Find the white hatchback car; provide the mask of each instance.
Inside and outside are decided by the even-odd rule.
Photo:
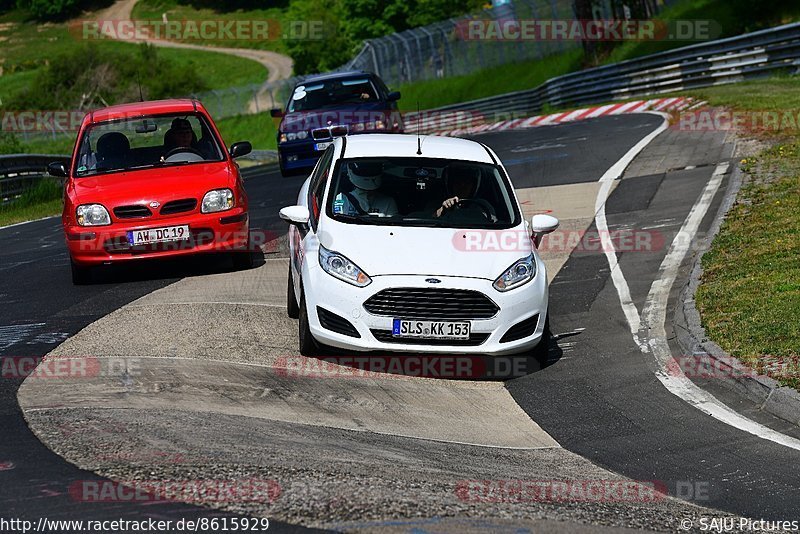
[[[300,352],[305,355],[317,354],[324,345],[350,351],[386,351],[499,355],[523,353],[538,347],[533,355],[546,355],[548,330],[548,287],[545,267],[535,248],[541,236],[558,228],[558,219],[547,215],[535,215],[527,225],[507,173],[494,152],[482,143],[454,138],[390,134],[366,134],[338,139],[328,147],[300,191],[297,205],[281,209],[280,217],[289,223],[290,258],[287,297],[288,314],[299,319]]]

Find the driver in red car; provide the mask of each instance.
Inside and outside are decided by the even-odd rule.
[[[190,123],[187,119],[180,118],[176,118],[172,121],[170,129],[165,134],[165,148],[167,152],[179,147],[192,148],[196,141],[196,137],[193,129]]]

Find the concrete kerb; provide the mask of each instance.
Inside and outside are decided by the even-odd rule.
[[[699,245],[698,255],[695,259],[688,282],[681,291],[673,318],[673,323],[677,341],[684,355],[700,355],[713,359],[715,367],[723,372],[719,383],[758,404],[760,409],[795,425],[800,425],[800,393],[792,388],[782,386],[774,379],[758,374],[745,365],[733,358],[716,343],[708,338],[701,324],[700,314],[696,307],[695,296],[703,273],[702,264],[703,255],[709,250],[712,241],[719,231],[722,223],[733,204],[742,185],[742,170],[737,165],[733,172],[725,195],[707,236]]]

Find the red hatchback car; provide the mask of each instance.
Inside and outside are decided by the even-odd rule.
[[[234,143],[228,150],[222,142],[219,132],[202,104],[195,100],[163,100],[114,106],[88,113],[83,119],[69,166],[54,162],[48,167],[51,175],[65,177],[65,198],[62,221],[71,262],[73,283],[80,284],[91,283],[91,268],[101,264],[211,252],[229,251],[237,269],[252,266],[249,235],[248,202],[238,165],[232,159],[251,152],[250,142]]]

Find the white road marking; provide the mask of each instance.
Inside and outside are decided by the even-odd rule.
[[[642,337],[648,338],[648,347],[654,356],[659,368],[656,376],[667,389],[701,411],[729,425],[757,436],[800,451],[800,440],[784,435],[741,415],[695,384],[681,372],[677,375],[678,366],[668,366],[672,356],[666,337],[665,325],[667,304],[670,291],[677,277],[679,268],[706,213],[721,183],[729,164],[725,162],[718,165],[700,197],[692,208],[683,225],[674,239],[659,269],[660,277],[652,283],[642,314]]]
[[[54,216],[49,216],[41,218],[28,221],[24,221],[4,226],[0,226],[0,230],[3,230],[9,228],[27,224],[44,220],[56,218],[61,217],[61,215],[52,215]]]
[[[705,413],[726,424],[765,439],[800,451],[800,440],[784,435],[741,415],[695,384],[681,372],[679,377],[667,372],[667,364],[672,358],[665,331],[666,311],[670,290],[676,278],[680,266],[729,166],[727,162],[718,165],[700,197],[693,207],[675,238],[659,269],[660,277],[653,282],[645,304],[641,319],[631,298],[629,287],[618,263],[613,243],[608,234],[608,227],[605,214],[605,203],[610,192],[612,182],[619,177],[632,160],[658,135],[668,127],[668,116],[658,113],[665,119],[663,124],[640,141],[600,178],[602,185],[596,199],[596,226],[604,241],[604,248],[616,289],[634,341],[644,353],[652,352],[659,369],[656,374],[660,382],[673,394]]]
[[[612,279],[619,295],[620,301],[636,345],[642,346],[639,340],[640,318],[638,310],[633,302],[628,284],[618,264],[616,253],[609,231],[605,211],[605,205],[614,181],[619,178],[630,163],[655,137],[668,128],[669,122],[667,114],[655,113],[664,119],[662,124],[632,147],[625,155],[603,174],[599,181],[602,185],[597,195],[595,205],[595,223],[603,245],[603,249],[609,264]]]

